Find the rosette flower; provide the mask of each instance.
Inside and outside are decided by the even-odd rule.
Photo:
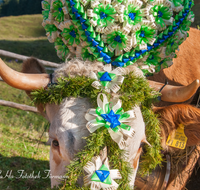
[[[48,39],[50,42],[51,43],[55,42],[56,38],[58,37],[57,34],[57,30],[58,30],[56,26],[53,24],[46,24],[44,27],[46,31],[46,36],[47,34]]]
[[[57,27],[53,24],[46,24],[44,27],[47,33],[48,31],[50,34],[51,36],[52,34],[52,33],[57,31]]]
[[[44,20],[48,19],[50,11],[50,5],[48,1],[42,1],[42,7],[44,10],[42,12],[43,18]]]
[[[169,58],[166,58],[159,62],[155,68],[155,71],[158,72],[162,69],[167,68],[173,64],[172,59],[168,57]]]
[[[157,51],[152,53],[151,53],[147,59],[145,63],[146,64],[149,66],[154,65],[156,66],[161,60],[161,57],[159,56],[160,54],[161,53]]]
[[[58,22],[60,22],[64,21],[65,12],[66,13],[68,13],[67,8],[63,6],[63,3],[59,0],[55,0],[53,3],[52,8],[53,12],[52,15],[56,18],[54,19]]]
[[[128,39],[127,36],[120,31],[116,31],[112,32],[113,33],[107,35],[107,43],[110,44],[111,47],[116,51],[120,51],[126,48],[127,45],[126,44]]]
[[[128,111],[126,112],[125,113],[121,107],[122,103],[120,100],[109,102],[105,94],[98,94],[97,100],[98,108],[96,109],[89,109],[86,114],[85,117],[88,122],[86,126],[90,133],[92,133],[98,129],[98,128],[103,127],[103,126],[107,128],[109,133],[111,137],[118,145],[120,149],[125,149],[128,137],[133,137],[135,132],[133,128],[132,127],[124,123],[128,123],[137,117],[136,116],[133,110]],[[102,95],[103,101],[101,99],[101,95]],[[126,136],[126,138],[123,137]]]
[[[82,55],[81,53],[83,60],[89,59],[88,60],[92,61],[96,60],[96,57],[92,54],[91,53],[87,48],[88,47],[86,47],[82,49]]]
[[[95,21],[97,21],[97,25],[103,27],[105,27],[114,22],[115,19],[113,18],[115,13],[116,13],[115,9],[111,6],[113,5],[107,4],[106,6],[101,3],[102,4],[97,5],[99,6],[94,8],[94,13],[97,15],[93,17],[94,22]]]
[[[170,39],[168,42],[166,49],[166,53],[165,51],[166,55],[172,54],[170,53],[175,53],[175,51],[179,48],[177,47],[181,44],[178,43],[182,43],[178,40],[178,36],[174,36],[176,37]]]
[[[170,20],[171,16],[172,16],[172,12],[170,11],[169,7],[165,7],[164,5],[156,5],[152,8],[153,14],[154,18],[155,16],[155,21],[157,25],[161,26],[161,28],[165,27],[166,26],[165,21],[166,20]]]
[[[61,33],[61,35],[65,38],[63,39],[68,40],[68,44],[71,45],[73,45],[75,43],[78,45],[80,43],[80,39],[78,31],[79,30],[72,25],[70,25],[69,28],[64,28],[64,29]]]
[[[168,1],[172,2],[172,7],[173,11],[179,12],[180,11],[183,9],[183,0],[170,0]]]
[[[136,31],[136,40],[138,45],[139,43],[139,48],[142,49],[147,49],[147,45],[148,43],[151,44],[151,41],[154,39],[153,36],[155,34],[155,30],[148,26],[144,25],[142,25],[140,29],[141,30]]]
[[[84,177],[84,184],[85,186],[89,186],[90,185],[91,190],[99,190],[101,189],[106,190],[110,189],[115,190],[117,189],[119,185],[113,180],[116,179],[122,179],[122,177],[118,169],[110,169],[109,164],[108,158],[107,157],[103,163],[103,160],[99,157],[101,156],[97,156],[92,158],[92,161],[87,162],[87,164],[82,168],[89,174]]]
[[[55,42],[55,48],[57,52],[58,57],[64,60],[65,60],[66,57],[69,52],[69,49],[68,48],[64,43],[61,38],[57,38]]]
[[[142,13],[141,9],[137,6],[132,5],[128,5],[128,7],[124,12],[124,19],[126,22],[127,20],[130,25],[134,25],[141,22],[142,20]]]
[[[109,65],[105,65],[104,70],[104,71],[99,72],[96,74],[93,72],[91,72],[90,77],[96,80],[92,84],[93,87],[99,89],[101,88],[107,90],[105,91],[110,92],[110,90],[115,93],[120,89],[119,85],[121,85],[123,83],[124,77],[121,75],[124,74],[122,69],[121,68],[117,68],[112,71],[111,70],[111,64],[107,64]]]

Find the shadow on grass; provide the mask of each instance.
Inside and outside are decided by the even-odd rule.
[[[50,188],[50,179],[48,175],[49,171],[49,162],[47,161],[35,160],[35,159],[20,157],[5,157],[0,154],[0,189],[2,190],[6,189],[13,190],[28,190],[26,189],[33,190],[43,190],[49,188]]]
[[[56,53],[56,51],[54,47],[54,43],[50,43],[47,39],[28,39],[26,40],[0,40],[0,49],[1,49],[15,53],[28,56],[33,56],[37,58],[53,62],[57,63],[61,63],[63,61],[59,59]]]
[[[24,127],[31,130],[32,129],[36,130],[40,132],[43,132],[48,122],[40,115],[35,113],[25,111],[7,107],[0,106],[0,123],[8,126],[17,127],[21,128]]]
[[[193,22],[191,26],[197,28],[198,24],[200,27],[200,1],[198,0],[196,0],[195,3],[196,4],[192,7],[192,11],[193,11],[195,15],[195,19],[194,24]]]

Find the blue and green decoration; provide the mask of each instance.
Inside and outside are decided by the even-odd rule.
[[[155,29],[153,29],[150,27],[143,25],[142,25],[140,29],[140,30],[137,31],[136,34],[137,43],[140,44],[149,44],[150,41],[153,37],[155,33]],[[148,50],[147,48],[146,50]]]
[[[105,72],[101,71],[102,72],[98,72],[98,74],[97,74],[101,84],[103,85],[101,86],[105,86],[104,87],[108,85],[108,83],[110,83],[115,77],[116,79],[116,74],[112,73]]]
[[[110,90],[115,93],[120,89],[120,84],[121,86],[124,80],[124,76],[121,76],[124,74],[122,69],[120,68],[112,70],[111,64],[109,64],[104,67],[104,71],[101,71],[96,74],[93,72],[90,73],[90,78],[95,79],[95,81],[91,84],[94,88],[99,89],[106,90],[104,91],[110,92]]]
[[[47,33],[51,36],[53,32],[57,31],[60,32],[59,37],[63,37],[69,43],[65,45],[70,51],[72,50],[68,47],[73,45],[73,47],[79,46],[83,48],[82,54],[84,61],[87,57],[91,61],[99,61],[119,67],[124,67],[141,62],[145,56],[150,55],[152,52],[157,51],[162,47],[168,47],[164,58],[171,57],[170,54],[175,52],[173,51],[179,47],[174,45],[176,41],[176,36],[179,31],[188,31],[193,17],[191,17],[192,14],[191,9],[193,5],[192,0],[170,0],[171,4],[167,1],[162,4],[155,4],[154,1],[150,1],[146,4],[139,0],[136,0],[136,4],[133,5],[128,3],[127,1],[105,0],[101,3],[97,1],[91,1],[92,8],[90,5],[90,0],[68,0],[70,1],[58,0],[54,1],[48,0],[42,2],[43,8],[43,16],[44,20],[43,25]],[[64,23],[69,20],[73,21],[70,27],[61,31],[59,28],[59,24]],[[150,67],[156,67],[161,64],[154,59],[154,62],[148,61],[149,70],[147,71],[151,72]],[[145,14],[141,11],[147,9],[150,11]],[[56,38],[48,38],[48,39],[55,42]],[[181,39],[178,38],[179,42],[183,42],[185,38]],[[69,52],[75,56],[76,56],[76,52]],[[88,46],[82,46],[85,42]],[[168,50],[170,46],[174,50]],[[137,2],[140,6],[136,6]],[[150,10],[147,6],[151,6]],[[64,53],[66,57],[68,56]]]
[[[64,21],[64,17],[63,6],[62,2],[58,0],[54,1],[52,6],[53,12],[52,14],[57,22],[61,22]]]
[[[42,5],[43,11],[42,10],[43,19],[46,20],[49,18],[50,8],[51,7],[49,2],[47,1],[42,1]]]
[[[170,20],[170,19],[172,16],[172,11],[170,11],[170,8],[163,5],[156,5],[152,8],[153,12],[153,17],[154,15],[155,19],[156,24],[161,26],[162,27],[166,27],[165,20]]]
[[[68,48],[63,41],[62,38],[57,38],[54,44],[55,44],[55,47],[58,57],[62,59],[63,60],[65,60],[65,58],[68,54],[70,52]]]
[[[97,21],[97,25],[104,27],[108,26],[109,24],[114,23],[115,18],[114,20],[113,16],[116,12],[114,8],[109,4],[105,6],[102,3],[98,5],[99,6],[94,8],[94,13],[97,15],[92,19],[95,21]]]
[[[90,133],[94,132],[98,129],[102,127],[108,128],[108,132],[113,140],[117,143],[120,149],[124,149],[126,146],[126,142],[128,138],[124,138],[127,137],[133,137],[135,132],[134,129],[129,126],[128,123],[134,120],[136,117],[134,110],[130,110],[126,112],[125,113],[122,107],[121,108],[122,104],[121,100],[119,100],[114,104],[113,102],[109,102],[107,96],[104,94],[100,93],[97,97],[97,101],[98,107],[95,109],[91,109],[86,113],[85,117],[88,122],[86,126]]]
[[[70,25],[69,28],[63,28],[65,29],[61,32],[61,36],[66,40],[68,40],[68,43],[71,47],[74,43],[78,45],[80,44],[80,37],[78,31],[78,30],[74,25]]]
[[[139,23],[141,23],[141,22],[143,18],[141,9],[137,6],[133,5],[128,5],[128,7],[124,12],[124,19],[126,22],[127,20],[130,25],[135,25]]]
[[[106,167],[107,166],[103,164],[99,170],[96,170],[94,174],[92,175],[91,180],[92,181],[100,182],[110,185],[112,184],[112,180],[111,179],[109,169]]]
[[[122,179],[122,177],[118,169],[110,169],[109,166],[109,161],[106,155],[107,155],[107,148],[105,147],[103,151],[105,155],[104,154],[103,158],[99,156],[93,157],[91,161],[87,162],[85,166],[83,167],[84,171],[88,174],[84,177],[84,185],[86,186],[90,186],[92,190],[93,188],[94,187],[98,187],[98,189],[108,189],[117,189],[119,185],[114,181],[114,179],[118,179],[118,180]],[[103,161],[104,159],[104,163]]]
[[[118,48],[120,50],[124,50],[122,49],[126,48],[127,36],[120,31],[116,31],[112,32],[113,33],[107,35],[107,43],[112,45],[110,46],[114,49]]]

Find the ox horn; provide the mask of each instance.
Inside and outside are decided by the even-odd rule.
[[[162,94],[161,99],[162,101],[171,102],[183,102],[189,99],[194,95],[197,90],[199,86],[199,79],[195,80],[190,84],[187,86],[177,86],[167,85],[162,89],[161,94]],[[150,86],[158,91],[162,88],[164,84],[162,83],[157,82],[148,80]]]
[[[48,84],[50,80],[49,75],[47,74],[41,73],[43,74],[30,74],[20,73],[10,68],[3,62],[1,58],[0,59],[0,75],[5,82],[9,85],[15,88],[28,91],[36,90],[41,88],[45,88]]]

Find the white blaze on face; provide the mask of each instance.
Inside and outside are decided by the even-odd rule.
[[[140,145],[142,141],[145,137],[145,123],[144,123],[141,111],[139,107],[135,107],[134,110],[136,115],[136,119],[134,120],[130,123],[128,124],[135,130],[135,134],[134,137],[129,139],[127,144],[129,145],[127,148],[127,149],[129,152],[129,156],[128,160],[133,168],[133,172],[131,177],[130,186],[134,186],[135,179],[139,163],[139,160],[142,149],[141,150]]]
[[[62,179],[66,172],[66,167],[70,162],[78,151],[84,147],[85,143],[82,137],[85,137],[89,135],[89,132],[86,127],[86,122],[85,115],[88,109],[92,107],[88,100],[84,98],[66,98],[60,106],[50,105],[46,105],[46,112],[50,122],[51,123],[49,133],[49,137],[51,142],[50,157],[51,183],[51,187],[56,186],[60,183],[58,176]],[[137,170],[140,153],[141,151],[138,153],[141,141],[145,138],[145,127],[141,113],[140,108],[135,106],[134,110],[136,114],[136,119],[132,121],[129,125],[134,128],[135,132],[134,137],[128,140],[128,144],[127,151],[129,151],[128,161],[131,163],[131,166],[136,166],[132,175],[131,178],[132,179],[130,185],[133,187]]]
[[[82,137],[90,135],[85,126],[87,122],[84,117],[86,112],[91,106],[86,99],[81,98],[77,99],[73,98],[66,98],[60,106],[50,105],[46,105],[46,112],[50,122],[51,123],[49,131],[49,141],[51,142],[50,157],[51,182],[51,187],[58,185],[60,182],[58,175],[62,179],[66,172],[65,168],[70,162],[73,158],[74,154],[76,154],[80,149],[84,147],[85,143]],[[58,147],[54,144],[59,144]],[[59,142],[57,143],[53,142]]]

